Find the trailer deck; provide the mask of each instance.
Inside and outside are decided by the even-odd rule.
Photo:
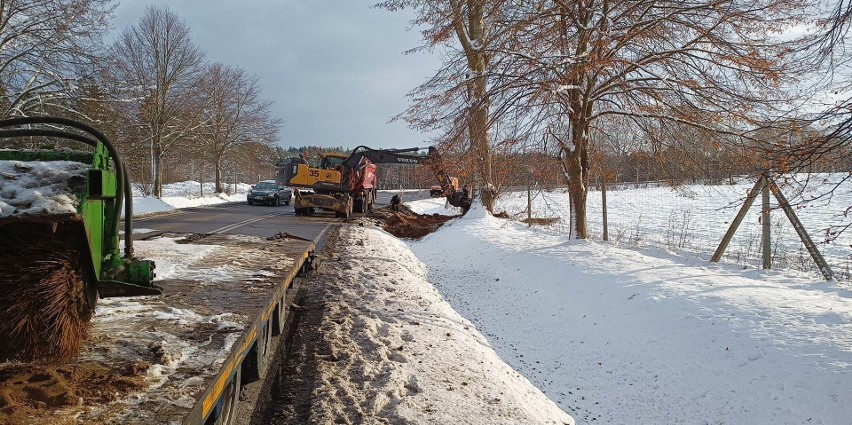
[[[91,332],[78,359],[67,365],[46,365],[11,363],[0,365],[0,423],[121,423],[130,424],[175,423],[196,424],[214,420],[226,424],[236,408],[240,385],[263,378],[272,349],[271,338],[281,332],[286,316],[286,296],[291,281],[309,263],[315,247],[313,242],[287,238],[269,240],[259,237],[224,235],[166,235],[144,240],[144,236],[134,235],[136,256],[154,260],[157,265],[155,283],[163,287],[163,295],[158,297],[115,298],[100,300],[93,319]]]

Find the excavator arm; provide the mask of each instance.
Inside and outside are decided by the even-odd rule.
[[[354,149],[352,153],[344,162],[345,168],[357,168],[363,161],[364,157],[375,163],[414,164],[420,164],[427,160],[428,156],[416,155],[420,148],[393,149],[379,150],[369,148],[365,146],[359,146]]]
[[[298,187],[311,188],[317,192],[340,198],[340,194],[350,193],[349,198],[355,197],[355,212],[363,211],[365,203],[369,208],[374,198],[375,164],[425,164],[432,170],[450,204],[462,208],[466,213],[472,202],[469,190],[458,190],[457,180],[451,177],[446,171],[440,155],[436,148],[429,146],[427,155],[419,154],[424,149],[415,147],[402,149],[374,149],[364,146],[359,146],[334,169],[309,167],[304,160],[297,158],[280,161],[276,166],[278,175],[276,179],[280,184]],[[338,210],[347,210],[342,205],[346,203],[337,199],[331,209]],[[298,190],[296,194],[298,201],[299,197]]]
[[[438,151],[435,147],[430,147],[428,152],[426,164],[429,166],[439,183],[450,205],[462,208],[465,214],[472,205],[472,198],[469,189],[458,190],[457,180],[453,178],[447,173],[442,159]]]
[[[449,203],[454,206],[462,208],[465,213],[472,206],[472,198],[468,190],[458,190],[457,180],[453,179],[446,171],[443,161],[436,147],[428,147],[428,154],[424,156],[416,153],[423,149],[416,148],[376,150],[363,146],[358,146],[344,163],[344,182],[349,178],[349,172],[354,172],[366,164],[365,159],[373,163],[418,164],[425,164],[430,168],[438,181]]]

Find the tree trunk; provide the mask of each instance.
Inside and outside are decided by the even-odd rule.
[[[578,239],[586,239],[588,235],[586,210],[587,192],[586,178],[587,170],[584,170],[580,160],[581,154],[576,150],[568,155],[564,155],[564,167],[568,173],[568,190],[570,199],[571,211],[571,226],[572,230],[571,234]]]
[[[572,211],[571,212],[571,224],[574,229],[573,233],[577,239],[586,239],[588,235],[586,212],[587,191],[585,186],[580,179],[572,177],[569,181],[569,195],[571,198]]]
[[[573,116],[569,117],[571,123],[571,143],[562,146],[563,154],[562,158],[563,166],[568,178],[568,185],[571,208],[571,235],[577,239],[586,239],[588,234],[586,208],[587,204],[588,174],[589,175],[587,123],[579,117]]]
[[[222,174],[221,157],[217,157],[214,162],[215,174],[215,193],[223,193]]]
[[[489,107],[490,101],[487,91],[487,83],[486,74],[489,64],[489,57],[482,47],[485,40],[485,0],[467,0],[468,12],[467,26],[465,29],[460,20],[454,23],[457,34],[463,46],[471,74],[467,84],[470,118],[468,129],[472,151],[476,156],[477,171],[481,179],[481,201],[489,212],[493,212],[494,187],[492,177],[492,163],[488,129]]]
[[[162,158],[163,156],[159,144],[155,142],[151,146],[152,176],[152,195],[158,198],[162,198]]]
[[[483,97],[479,99],[480,105],[475,104],[471,113],[471,120],[469,128],[469,135],[474,148],[473,150],[477,156],[476,161],[483,185],[481,192],[481,199],[483,204],[489,212],[493,212],[493,202],[494,198],[492,176],[492,164],[491,153],[488,134],[488,109],[484,93],[485,89],[484,77],[483,82],[475,84],[477,92],[481,91]]]
[[[155,155],[154,170],[154,181],[153,188],[154,196],[158,198],[162,198],[162,159],[164,158],[159,153]]]

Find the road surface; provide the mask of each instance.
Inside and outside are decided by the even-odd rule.
[[[164,232],[211,234],[237,234],[255,236],[271,236],[279,233],[283,233],[311,240],[315,239],[329,223],[341,222],[333,213],[320,211],[312,216],[296,216],[292,205],[275,207],[262,205],[249,205],[245,203],[228,203],[208,206],[182,209],[146,217],[135,218],[133,224],[135,229],[148,229]],[[379,191],[376,203],[378,208],[389,205],[391,197],[398,191]],[[403,192],[403,202],[419,199],[428,198],[428,189],[414,192]]]

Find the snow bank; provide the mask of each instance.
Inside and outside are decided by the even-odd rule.
[[[361,418],[367,423],[373,418],[387,419],[392,423],[430,424],[443,423],[489,424],[574,424],[573,420],[527,380],[504,363],[473,324],[458,314],[426,280],[426,268],[401,241],[380,230],[346,225],[341,230],[337,254],[324,267],[327,278],[342,282],[326,301],[328,310],[319,329],[331,346],[330,355],[319,363],[320,381],[324,383],[314,394],[315,404],[311,414],[331,420],[338,409],[346,409],[345,417]]]

